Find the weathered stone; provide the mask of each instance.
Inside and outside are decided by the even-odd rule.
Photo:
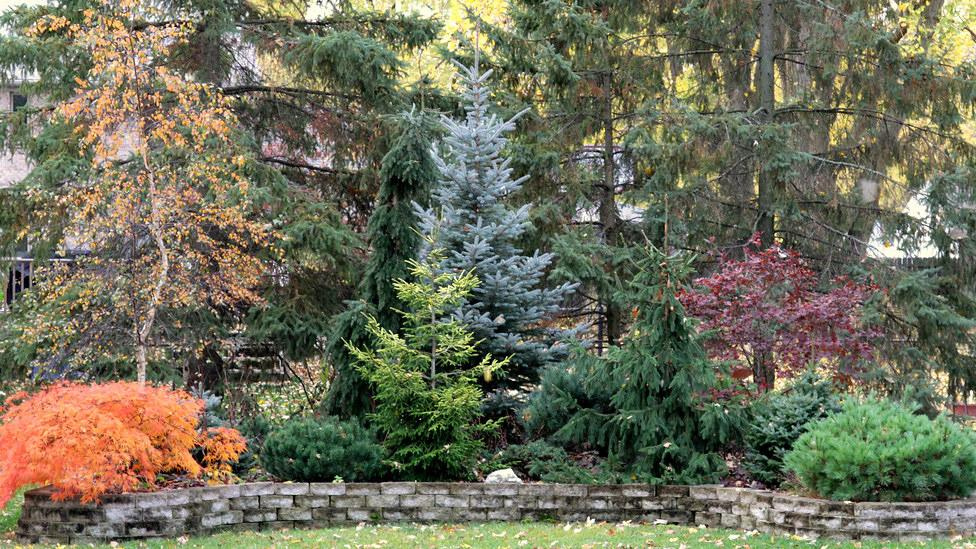
[[[422,521],[449,521],[455,518],[455,510],[450,508],[433,507],[435,508],[423,508],[418,511],[417,518]]]
[[[115,523],[121,523],[134,519],[139,515],[139,511],[133,504],[112,503],[114,504],[106,504],[103,508],[106,520]]]
[[[720,525],[725,528],[738,528],[740,524],[740,517],[734,515],[728,514],[721,514]]]
[[[273,521],[262,524],[262,528],[266,530],[270,530],[274,531],[281,530],[285,530],[294,528],[294,522],[288,521]]]
[[[740,494],[744,490],[740,488],[723,487],[716,490],[717,500],[725,502],[738,502],[740,498]]]
[[[384,495],[372,495],[366,496],[366,506],[373,508],[392,508],[400,505],[399,496],[388,494]]]
[[[474,496],[470,496],[469,501],[471,507],[479,508],[480,507],[492,508],[504,506],[505,498],[500,496],[494,496],[476,495]]]
[[[435,496],[427,495],[421,495],[405,495],[399,496],[400,504],[401,507],[409,508],[432,507],[435,503]]]
[[[655,496],[654,487],[646,484],[634,484],[630,485],[621,485],[621,495],[627,497],[639,498]]]
[[[689,496],[694,499],[701,499],[710,500],[717,499],[717,490],[720,485],[702,485],[698,486],[689,486]]]
[[[662,510],[666,508],[665,504],[663,500],[646,498],[641,500],[641,508],[644,510]]]
[[[417,488],[417,494],[432,495],[445,495],[450,494],[451,483],[418,483]]]
[[[457,516],[460,520],[467,521],[483,521],[487,520],[487,511],[483,509],[476,509],[467,508],[463,509],[460,509]]]
[[[484,486],[480,483],[455,483],[450,488],[450,494],[455,495],[463,495],[467,496],[474,495],[480,495],[484,493]]]
[[[319,496],[346,495],[346,485],[343,483],[310,483],[309,487],[311,495]]]
[[[230,510],[230,502],[227,500],[220,499],[198,503],[201,512],[213,514],[225,512]]]
[[[514,507],[505,508],[487,509],[487,520],[501,520],[512,521],[521,519],[521,515],[518,509]]]
[[[231,509],[236,510],[247,510],[259,508],[260,500],[258,496],[249,496],[245,497],[238,497],[230,500],[229,503]]]
[[[671,485],[663,485],[657,487],[657,496],[668,496],[683,497],[689,495],[689,486]]]
[[[466,496],[436,495],[435,498],[435,505],[442,507],[468,507],[468,497]]]
[[[348,520],[360,522],[369,521],[378,521],[381,517],[380,512],[367,509],[347,509],[347,514]]]
[[[352,496],[348,495],[346,496],[331,496],[330,501],[332,506],[338,508],[348,508],[363,507],[365,504],[365,496]]]
[[[410,521],[415,519],[416,515],[416,511],[412,509],[390,508],[381,510],[381,516],[384,521]]]
[[[695,513],[694,524],[697,525],[701,525],[709,527],[717,527],[721,525],[722,514],[703,512],[699,512]]]
[[[207,528],[243,522],[243,511],[228,511],[223,513],[205,515],[201,517],[201,526]]]
[[[207,488],[210,492],[216,494],[219,499],[228,499],[240,497],[242,494],[242,489],[241,485],[223,485],[219,486],[211,486]]]
[[[258,483],[249,483],[241,486],[241,496],[262,496],[274,494],[274,483],[268,482],[260,482]]]
[[[328,507],[330,504],[330,500],[329,496],[295,496],[294,500],[296,507],[311,508],[315,508]]]
[[[936,503],[866,503],[834,502],[737,488],[630,485],[596,486],[547,484],[421,483],[347,484],[257,483],[234,486],[214,486],[150,493],[106,494],[101,505],[82,505],[76,502],[54,502],[48,499],[51,491],[28,491],[17,531],[19,541],[49,540],[95,542],[136,540],[243,529],[322,526],[353,522],[394,521],[575,520],[664,522],[753,529],[770,533],[826,538],[899,539],[928,538],[976,531],[976,500]]]
[[[417,483],[411,482],[389,482],[381,484],[381,494],[398,495],[416,494]]]
[[[502,469],[494,471],[485,477],[485,483],[514,483],[519,484],[523,482],[511,468]]]
[[[278,520],[297,521],[310,521],[312,518],[312,509],[306,508],[295,507],[293,508],[286,508],[278,509]]]
[[[251,509],[243,511],[243,522],[272,522],[277,520],[278,514],[277,509]]]
[[[562,496],[585,497],[587,494],[587,485],[577,484],[557,484],[552,486],[552,494],[555,496]]]
[[[310,490],[309,483],[275,483],[275,494],[289,496],[308,495]]]
[[[268,496],[260,496],[260,501],[259,505],[261,509],[282,508],[294,507],[294,499],[292,496],[280,495],[270,495]]]
[[[313,520],[318,521],[341,522],[348,520],[347,511],[345,508],[333,508],[317,508],[312,510],[312,514]]]
[[[513,496],[519,494],[519,484],[511,483],[498,483],[494,484],[485,484],[484,489],[484,493],[487,495],[492,495]]]
[[[596,497],[601,498],[609,496],[618,496],[622,494],[623,487],[619,485],[593,485],[588,487],[587,495],[590,497]]]
[[[378,495],[382,493],[381,485],[370,483],[347,483],[345,495],[356,496]]]

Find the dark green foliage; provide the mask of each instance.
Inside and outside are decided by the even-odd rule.
[[[976,488],[976,441],[972,432],[955,424],[943,415],[932,419],[890,401],[868,401],[863,403],[853,402],[846,404],[842,411],[814,424],[800,437],[784,460],[787,469],[795,474],[804,488],[822,497],[837,500],[870,501],[932,501],[968,497]]]
[[[767,393],[752,404],[750,421],[743,434],[743,439],[746,449],[744,465],[752,477],[769,486],[777,486],[786,479],[783,467],[783,458],[792,448],[796,440],[805,432],[811,423],[840,410],[838,399],[829,381],[822,380],[812,371],[806,373],[784,392]]]
[[[905,333],[896,345],[884,345],[882,350],[886,359],[867,378],[870,387],[896,399],[916,402],[927,415],[934,416],[951,400],[962,399],[976,387],[976,358],[967,350],[975,344],[976,304],[968,285],[958,283],[968,278],[962,270],[965,266],[946,259],[923,261],[932,268],[906,273],[884,273],[882,283],[890,289],[873,304],[874,321],[890,333]],[[938,386],[937,378],[931,372],[946,372],[948,379],[948,394]]]
[[[588,368],[591,373],[585,382],[590,391],[610,390],[610,411],[591,407],[581,409],[557,435],[608,449],[610,459],[639,480],[657,483],[693,483],[716,482],[726,467],[721,451],[741,430],[741,414],[731,403],[717,398],[714,392],[719,388],[716,378],[717,366],[708,360],[693,324],[685,315],[676,293],[690,266],[691,257],[668,256],[650,245],[637,265],[638,273],[631,285],[632,301],[639,309],[631,333],[620,346]]]
[[[259,414],[255,414],[241,420],[235,427],[247,439],[247,450],[241,454],[238,460],[233,466],[233,473],[239,476],[243,476],[258,469],[260,465],[260,453],[266,439],[272,431],[272,425],[265,417]]]
[[[609,388],[586,383],[586,378],[592,374],[591,367],[599,361],[581,349],[577,349],[573,358],[565,363],[551,365],[543,370],[538,388],[530,396],[527,404],[521,412],[521,419],[529,438],[542,438],[558,444],[567,444],[571,443],[563,429],[571,419],[583,409],[596,410],[601,414],[609,412],[611,392]],[[592,425],[582,430],[588,433],[595,433],[599,425]],[[583,436],[586,441],[597,437]]]
[[[493,360],[490,355],[479,355],[472,333],[456,319],[446,317],[446,313],[460,304],[478,282],[471,273],[455,274],[441,270],[439,251],[433,250],[424,263],[411,262],[412,283],[400,279],[395,284],[398,296],[406,305],[400,334],[384,329],[374,317],[368,319],[367,329],[373,340],[369,346],[362,348],[347,344],[357,363],[359,371],[375,388],[376,411],[369,416],[384,436],[384,445],[390,453],[389,459],[398,475],[406,479],[427,480],[467,479],[473,476],[475,463],[483,447],[482,437],[493,435],[499,427],[496,421],[480,421],[483,393],[478,384],[479,379],[489,380],[508,362]]]
[[[306,482],[331,482],[338,477],[345,481],[375,481],[384,477],[383,450],[373,433],[355,421],[341,421],[335,418],[321,418],[308,417],[289,420],[283,427],[268,434],[261,451],[260,462],[269,473],[283,480]]]
[[[523,445],[512,445],[496,456],[495,463],[501,466],[510,467],[517,472],[524,478],[540,481],[554,483],[588,484],[599,483],[612,483],[618,481],[615,475],[599,470],[595,471],[584,467],[574,462],[563,448],[541,441],[534,441]]]
[[[335,373],[325,405],[329,414],[343,417],[362,416],[372,408],[369,387],[356,370],[346,343],[361,347],[367,343],[366,314],[374,316],[383,328],[396,331],[401,324],[397,310],[404,308],[393,287],[394,280],[408,278],[406,260],[415,257],[420,243],[420,237],[416,230],[416,217],[412,206],[414,202],[426,202],[425,197],[437,174],[430,153],[430,128],[423,115],[411,112],[399,117],[399,134],[382,163],[380,187],[376,207],[368,223],[368,239],[372,250],[358,287],[358,301],[349,304],[348,308],[334,319],[327,351]]]

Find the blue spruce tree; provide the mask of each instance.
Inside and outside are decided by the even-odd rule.
[[[442,118],[447,134],[433,158],[441,176],[432,194],[431,208],[416,207],[422,232],[431,240],[429,247],[446,251],[443,269],[459,272],[472,272],[482,282],[454,313],[481,341],[481,351],[496,357],[512,357],[503,385],[514,387],[537,379],[539,368],[565,354],[565,346],[559,340],[572,333],[555,325],[555,318],[564,299],[575,286],[568,284],[546,289],[543,279],[554,255],[548,253],[524,254],[517,243],[529,226],[530,205],[513,208],[509,203],[510,196],[520,189],[527,177],[513,178],[510,160],[502,153],[507,141],[503,134],[515,128],[515,121],[522,113],[506,121],[489,112],[489,91],[485,84],[492,71],[481,73],[476,59],[473,68],[457,64],[464,86],[465,118],[459,121],[446,117]]]

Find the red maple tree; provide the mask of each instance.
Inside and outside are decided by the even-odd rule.
[[[827,289],[819,288],[817,273],[808,267],[796,251],[775,245],[763,250],[746,249],[743,260],[735,260],[720,255],[720,268],[709,276],[696,279],[693,288],[682,292],[679,297],[689,314],[701,320],[700,330],[708,335],[706,346],[714,359],[733,362],[733,376],[739,379],[753,378],[760,391],[772,390],[777,376],[790,376],[814,364],[831,368],[834,378],[847,384],[855,380],[863,365],[871,356],[877,331],[862,322],[862,306],[877,289],[874,285],[859,283],[847,277],[835,277]]]

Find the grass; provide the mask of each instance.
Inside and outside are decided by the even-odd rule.
[[[451,525],[364,526],[310,530],[286,530],[270,532],[226,533],[204,537],[118,544],[112,546],[132,549],[195,548],[201,549],[306,548],[333,547],[346,549],[361,548],[389,549],[442,547],[449,548],[589,548],[653,547],[660,548],[689,549],[703,547],[720,547],[729,549],[802,548],[824,549],[843,548],[871,549],[920,547],[976,549],[976,538],[941,540],[907,543],[883,542],[844,542],[807,540],[790,536],[771,536],[750,532],[668,525],[642,525],[627,523],[536,523],[498,523]],[[0,514],[0,527],[4,537],[0,545],[20,548],[13,536],[23,497],[19,493]]]
[[[206,537],[157,542],[130,543],[119,546],[131,548],[191,548],[212,549],[245,548],[315,548],[322,547],[387,549],[444,547],[455,548],[546,548],[557,547],[592,548],[647,547],[685,549],[704,547],[722,547],[727,549],[796,548],[838,548],[927,547],[940,548],[961,547],[976,548],[974,541],[958,539],[919,543],[809,541],[786,536],[770,536],[733,531],[662,525],[521,523],[489,523],[485,524],[455,525],[367,526],[314,530],[294,530],[254,533],[229,533]]]

